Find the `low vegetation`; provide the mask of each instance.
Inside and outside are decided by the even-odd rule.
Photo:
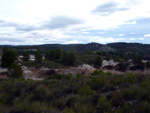
[[[30,53],[26,52],[22,53],[23,57],[22,59],[18,60],[19,53],[6,47],[3,49],[2,62],[1,66],[7,67],[7,75],[8,79],[0,80],[0,113],[65,113],[150,113],[150,75],[129,73],[123,74],[116,74],[109,72],[103,72],[102,61],[105,60],[112,60],[117,62],[118,64],[115,66],[108,65],[106,68],[112,70],[114,69],[118,71],[124,72],[127,70],[138,70],[142,71],[146,68],[150,67],[149,61],[145,63],[141,60],[143,59],[140,55],[120,54],[113,52],[100,51],[98,52],[87,51],[81,52],[76,52],[75,50],[67,51],[59,49],[48,50],[48,51],[44,53],[41,51],[36,51],[35,56],[35,61],[30,61]],[[44,80],[38,81],[34,81],[29,79],[25,80],[23,77],[23,71],[21,66],[31,67],[38,68],[44,67],[53,68],[64,68],[68,67],[81,65],[82,64],[89,64],[98,69],[92,73],[88,76],[83,75],[81,72],[76,75],[68,74],[59,74],[53,73],[47,76]]]
[[[18,112],[21,113],[25,113],[29,112],[36,113],[42,112],[51,113],[97,113],[139,113],[139,112],[144,113],[148,113],[150,110],[149,104],[150,102],[150,95],[149,97],[150,89],[150,75],[145,75],[147,76],[141,75],[131,74],[121,75],[117,75],[110,73],[105,73],[101,71],[96,71],[90,76],[86,76],[80,75],[74,76],[70,74],[68,75],[52,75],[41,81],[24,80],[19,78],[17,79],[2,80],[0,86],[0,102],[1,112],[14,113]]]

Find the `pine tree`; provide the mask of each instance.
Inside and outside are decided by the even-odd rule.
[[[11,65],[13,63],[18,59],[18,53],[17,52],[12,50],[7,50],[9,51],[6,51],[3,53],[1,63],[2,61],[1,65],[4,67],[7,67]]]
[[[30,57],[29,53],[28,52],[24,52],[23,57],[24,62],[25,61],[29,61]]]
[[[23,71],[21,67],[22,66],[17,65],[16,63],[12,63],[8,68],[8,69],[7,73],[6,73],[8,77],[15,78],[19,78],[23,77]]]
[[[39,52],[38,51],[35,55],[35,60],[37,63],[41,63],[43,59],[43,57],[41,53]]]

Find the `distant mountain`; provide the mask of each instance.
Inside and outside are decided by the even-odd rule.
[[[123,43],[119,42],[121,43],[111,43],[107,44],[108,46],[116,50],[118,51],[116,52],[124,53],[128,53],[139,54],[143,55],[141,54],[149,54],[150,56],[150,44],[146,44],[134,43]]]
[[[23,51],[21,50],[27,51],[25,50],[29,51],[33,51],[31,50],[36,51],[34,50],[45,52],[52,49],[61,48],[63,50],[72,51],[70,50],[74,49],[78,52],[89,51],[106,51],[111,52],[124,53],[139,54],[150,55],[150,44],[131,43],[125,43],[119,42],[121,43],[114,43],[104,44],[106,45],[97,43],[80,44],[48,44],[40,45],[36,45],[28,46],[30,45],[22,46],[9,46],[10,48],[15,49],[18,51]],[[5,45],[1,45],[0,48],[3,48],[4,46]]]
[[[95,51],[93,52],[98,51],[108,51],[112,52],[116,50],[111,47],[110,46],[96,43],[90,43],[88,44],[52,44],[36,45],[31,46],[25,45],[27,46],[10,46],[8,47],[18,50],[16,51],[29,50],[33,50],[31,49],[35,50],[36,49],[40,51],[45,51],[53,49],[60,48],[63,50],[65,50],[70,51],[74,49],[79,52],[86,51]],[[4,47],[5,46],[0,46],[0,47]]]
[[[81,51],[79,52],[84,51],[89,51],[87,50],[92,51],[114,51],[116,50],[112,48],[107,45],[104,45],[96,43],[90,43],[88,44],[50,44],[42,45],[39,47],[44,47],[48,49],[62,48],[60,49],[71,51],[73,49],[77,50],[75,51]]]

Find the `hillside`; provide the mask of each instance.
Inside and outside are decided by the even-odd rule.
[[[112,48],[117,50],[119,52],[125,53],[129,53],[140,54],[138,53],[145,54],[150,54],[150,45],[148,44],[133,43],[111,43],[107,44],[107,45]]]
[[[31,45],[19,46],[9,46],[9,48],[16,49],[18,51],[23,51],[21,50],[28,51],[33,51],[37,50],[40,51],[45,52],[51,49],[61,48],[63,50],[72,51],[70,50],[74,49],[78,52],[91,51],[95,52],[96,51],[106,51],[111,52],[124,53],[137,54],[146,55],[150,54],[150,45],[148,44],[132,43],[125,43],[121,42],[119,43],[110,43],[105,45],[105,44],[94,43],[82,44],[49,44],[39,45],[35,45],[29,46]],[[1,45],[0,48],[3,48],[4,46],[5,45]]]

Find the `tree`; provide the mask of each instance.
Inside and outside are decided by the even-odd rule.
[[[65,62],[66,62],[68,58],[68,54],[66,50],[65,49],[62,53],[62,61]]]
[[[4,67],[8,67],[9,66],[13,63],[18,59],[18,53],[17,52],[12,50],[7,50],[9,51],[4,52],[2,56],[2,60],[0,61],[2,61],[1,65]]]
[[[43,58],[42,54],[39,52],[38,51],[35,55],[35,61],[38,63],[42,62]]]
[[[58,48],[57,49],[51,50],[45,53],[45,56],[46,60],[53,60],[60,59],[62,55],[62,50]]]
[[[121,56],[117,55],[114,54],[113,56],[113,60],[116,62],[120,62],[120,57]]]
[[[128,54],[124,54],[124,59],[127,63],[129,59],[129,55]]]
[[[29,61],[30,57],[29,53],[28,52],[24,52],[23,57],[24,62],[25,61]]]
[[[142,62],[142,56],[134,56],[133,59],[133,63],[136,65],[140,64],[141,66]]]
[[[8,68],[8,69],[7,73],[6,73],[8,77],[16,78],[20,78],[23,77],[23,71],[21,67],[22,66],[17,65],[16,63],[12,63]]]
[[[60,48],[56,48],[58,49],[55,49],[56,57],[56,59],[60,59],[62,54],[62,50]]]
[[[94,61],[95,68],[96,67],[101,67],[102,65],[102,58],[99,56],[97,56]]]
[[[150,68],[150,62],[148,60],[146,63],[146,67]]]
[[[75,63],[76,59],[75,51],[73,51],[68,54],[68,58],[67,61],[69,65],[73,65]]]
[[[106,60],[110,60],[110,56],[107,52],[106,56]]]
[[[3,53],[4,53],[10,50],[7,46],[3,48]]]

